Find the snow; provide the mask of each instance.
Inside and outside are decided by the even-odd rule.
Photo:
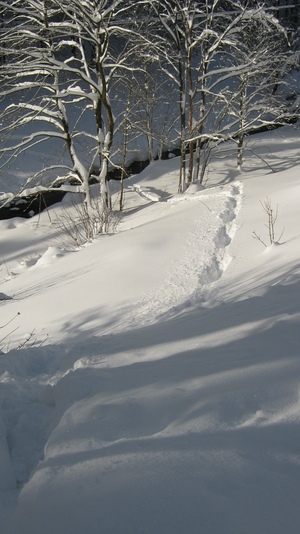
[[[57,220],[63,209],[73,209],[67,200],[30,219],[17,218],[0,222],[0,297],[0,358],[0,510],[1,534],[109,534],[156,533],[254,534],[298,534],[300,521],[299,502],[300,466],[300,335],[300,287],[299,132],[294,126],[251,137],[252,149],[270,162],[274,172],[250,151],[241,172],[235,169],[234,157],[227,149],[212,162],[206,189],[193,184],[184,194],[177,194],[179,159],[156,162],[125,182],[125,208],[115,235],[104,235],[78,251],[70,251]],[[253,236],[254,231],[267,241],[266,215],[260,204],[268,198],[278,210],[274,244],[266,248]]]

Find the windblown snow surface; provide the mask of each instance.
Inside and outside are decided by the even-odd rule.
[[[298,534],[300,530],[300,139],[298,129],[288,128],[254,137],[251,151],[242,172],[237,172],[227,146],[222,158],[214,158],[205,190],[193,185],[184,194],[176,195],[179,159],[155,163],[126,182],[126,205],[115,234],[102,236],[81,250],[71,251],[62,235],[56,218],[71,207],[67,200],[32,218],[0,221],[0,334],[2,353],[0,357],[0,534]],[[277,215],[274,245],[265,247],[254,235],[254,231],[268,245],[267,217],[261,204],[269,199]],[[274,172],[260,158],[267,159]]]

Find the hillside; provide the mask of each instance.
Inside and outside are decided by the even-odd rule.
[[[298,534],[300,519],[298,496],[300,480],[300,389],[300,265],[299,261],[300,243],[300,153],[298,128],[288,127],[251,138],[251,149],[242,172],[236,171],[233,154],[228,149],[213,160],[205,190],[194,186],[178,196],[178,158],[154,163],[126,182],[126,207],[114,234],[100,236],[96,241],[74,252],[56,220],[73,207],[68,199],[31,219],[0,220],[0,400],[0,517],[2,534],[175,534]],[[268,198],[278,215],[273,246],[265,247],[253,234],[268,242],[267,218],[262,205]]]

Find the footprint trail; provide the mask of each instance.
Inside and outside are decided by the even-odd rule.
[[[186,308],[199,302],[203,303],[211,298],[213,285],[219,280],[230,263],[231,259],[229,251],[230,245],[237,230],[236,218],[242,204],[243,186],[241,182],[235,182],[229,186],[215,188],[206,190],[192,196],[188,195],[174,198],[169,201],[175,205],[179,202],[199,203],[199,214],[193,222],[193,226],[187,230],[187,235],[184,253],[175,261],[170,266],[168,274],[163,284],[157,291],[148,293],[139,301],[134,304],[134,313],[129,315],[127,322],[123,324],[124,328],[141,326],[145,326],[158,320],[178,314]]]

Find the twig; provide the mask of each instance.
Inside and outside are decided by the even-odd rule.
[[[20,315],[20,312],[19,312],[5,324],[0,326],[0,329],[4,328],[10,324],[16,317]]]
[[[6,335],[0,340],[0,343],[2,343],[6,338],[12,334],[21,327],[19,326],[17,327]]]
[[[267,245],[255,231],[253,231],[253,237],[259,241],[267,248]]]
[[[24,348],[24,347],[30,340],[34,334],[35,330],[33,330],[23,342],[18,345],[17,349],[19,350],[23,348]]]

